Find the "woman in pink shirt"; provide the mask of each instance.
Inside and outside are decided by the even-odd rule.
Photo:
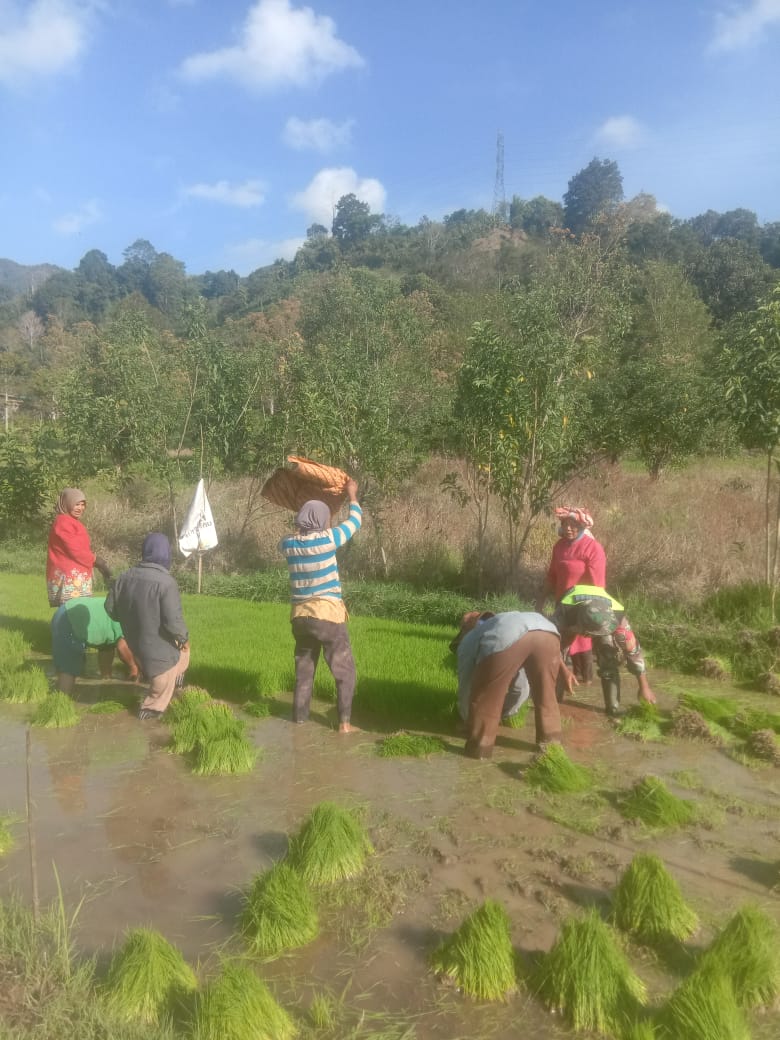
[[[551,560],[544,583],[536,602],[536,610],[541,612],[548,598],[553,597],[557,602],[574,585],[588,585],[604,587],[606,582],[606,558],[604,549],[591,533],[593,518],[585,508],[563,506],[555,509],[555,516],[560,520],[559,539],[553,547]],[[592,642],[589,637],[577,636],[569,648],[573,668],[576,678],[588,685],[592,682]]]
[[[111,573],[106,563],[92,551],[88,533],[81,519],[86,508],[86,499],[83,492],[76,488],[65,488],[59,496],[56,508],[56,516],[49,533],[46,574],[49,603],[54,608],[73,598],[92,595],[92,574],[95,567],[100,571],[107,584],[111,579]]]

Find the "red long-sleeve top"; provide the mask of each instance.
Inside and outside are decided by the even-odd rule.
[[[88,533],[83,523],[69,514],[59,514],[55,519],[49,533],[46,576],[47,580],[53,580],[57,571],[67,575],[75,570],[86,574],[91,577],[96,556],[92,550]]]
[[[606,587],[606,554],[600,543],[594,537],[583,534],[572,542],[562,538],[557,541],[553,548],[551,561],[547,574],[547,581],[553,590],[556,600],[561,598],[573,585],[583,584]],[[591,641],[589,637],[577,636],[569,649],[569,653],[580,653],[591,649]]]

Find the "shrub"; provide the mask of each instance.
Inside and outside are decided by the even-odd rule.
[[[431,964],[435,971],[450,978],[465,994],[481,1000],[504,1000],[516,987],[515,963],[510,934],[509,918],[503,906],[496,901],[487,900],[465,920],[459,929],[432,953]]]
[[[645,986],[632,970],[617,942],[617,937],[594,909],[580,919],[569,919],[563,924],[560,936],[551,950],[543,958],[536,974],[535,983],[539,996],[550,1008],[563,1012],[575,1028],[609,1034],[620,1033],[627,1024],[636,1018],[638,1008],[646,999]]]
[[[297,835],[290,841],[289,862],[312,885],[326,884],[357,876],[365,869],[367,858],[374,850],[369,838],[352,813],[330,802],[322,802],[313,809]]]
[[[688,938],[698,928],[698,918],[685,902],[677,882],[668,872],[660,858],[651,854],[638,854],[633,860],[622,876],[613,897],[613,911],[616,924],[641,940],[652,943],[670,937],[681,940]]]

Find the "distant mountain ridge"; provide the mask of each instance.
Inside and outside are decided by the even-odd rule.
[[[53,264],[22,265],[7,259],[0,259],[0,299],[6,299],[23,294],[30,295],[44,283],[52,275],[63,269]]]

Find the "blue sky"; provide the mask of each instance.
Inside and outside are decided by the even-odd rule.
[[[677,217],[744,206],[755,211],[761,223],[780,219],[780,0],[335,0],[94,0],[0,0],[0,121],[3,149],[0,177],[0,256],[26,264],[49,262],[71,269],[93,247],[119,265],[124,249],[140,237],[185,262],[189,274],[231,267],[243,275],[280,257],[290,258],[314,221],[330,227],[334,202],[351,191],[378,211],[412,224],[463,208],[493,207],[498,130],[504,137],[506,196],[563,198],[569,179],[595,156],[618,161],[627,198],[644,190]]]

